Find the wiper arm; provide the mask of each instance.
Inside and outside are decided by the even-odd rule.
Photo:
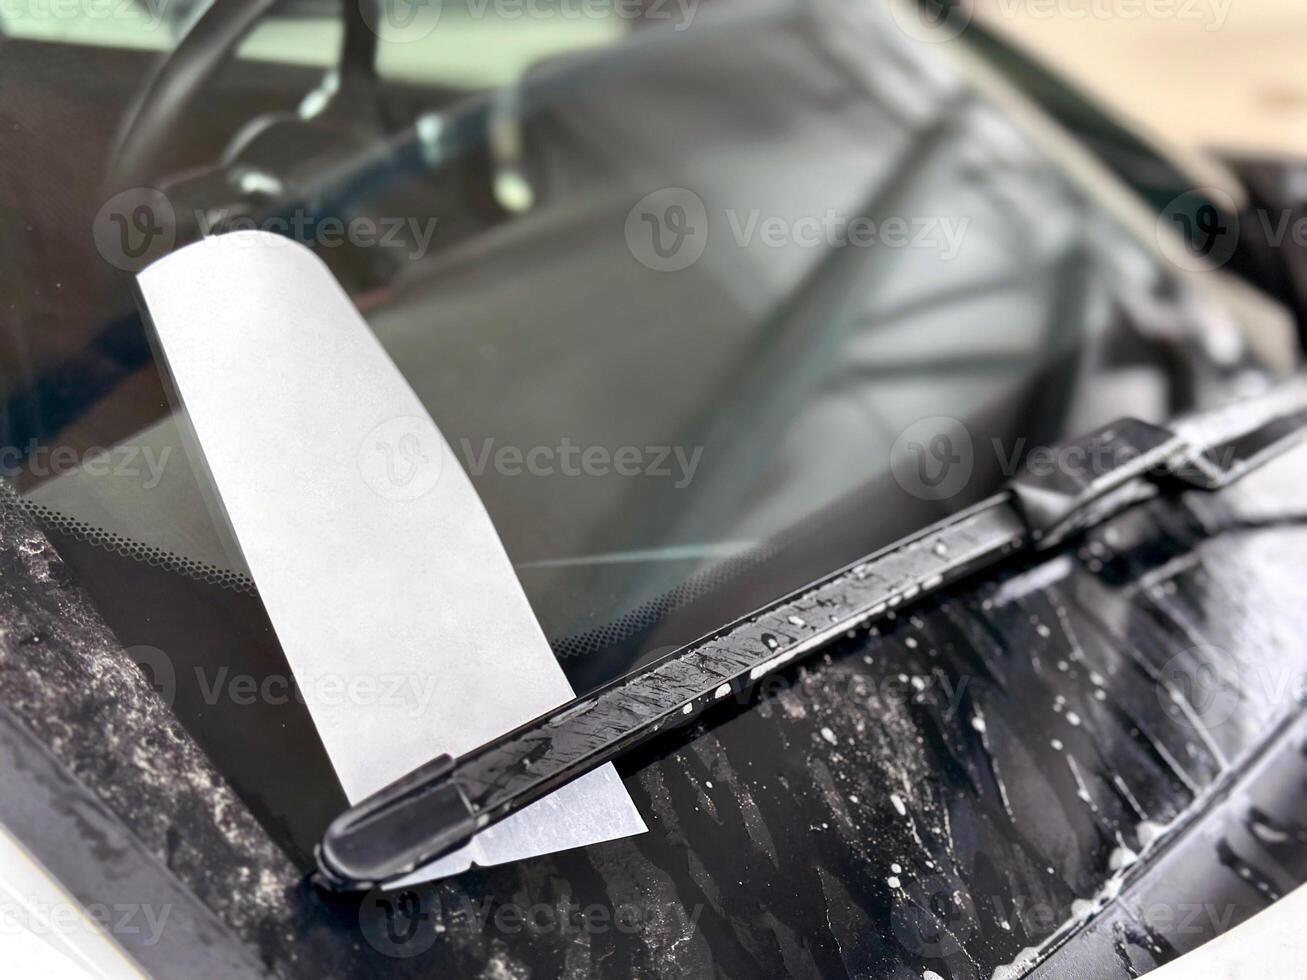
[[[1307,378],[1298,378],[1267,394],[1226,409],[1189,418],[1169,428],[1126,418],[1063,446],[1058,458],[1084,460],[1085,466],[1046,475],[1022,474],[991,499],[899,542],[743,620],[567,704],[459,758],[440,756],[345,812],[329,826],[316,852],[320,883],[335,889],[362,889],[393,882],[470,841],[476,833],[660,733],[689,723],[713,704],[747,691],[764,677],[843,635],[1023,549],[1044,550],[1128,507],[1165,492],[1222,489],[1307,437]]]

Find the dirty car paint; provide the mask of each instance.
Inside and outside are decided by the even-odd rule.
[[[771,679],[745,703],[729,697],[691,729],[652,743],[622,763],[623,776],[652,829],[642,837],[490,869],[410,892],[328,897],[297,880],[203,759],[187,749],[184,779],[160,780],[156,774],[187,737],[174,728],[160,741],[147,684],[107,699],[76,683],[122,661],[84,609],[76,621],[94,636],[70,656],[51,653],[33,601],[3,635],[0,677],[13,710],[230,931],[278,975],[682,976],[1004,977],[1021,975],[1101,929],[1112,969],[1127,977],[1200,941],[1205,932],[1239,922],[1306,877],[1307,832],[1283,818],[1244,808],[1234,831],[1204,843],[1216,857],[1212,880],[1150,879],[1193,820],[1241,793],[1239,780],[1296,711],[1307,661],[1307,592],[1298,488],[1307,474],[1307,454],[1299,451],[1230,492],[1147,503],[1050,555],[1013,559],[983,581],[954,588]],[[54,554],[10,508],[1,580],[9,592],[58,601],[63,617],[83,599]],[[93,710],[113,722],[115,739],[140,738],[133,752],[117,755],[75,733]],[[1166,926],[1144,920],[1127,901],[1142,886],[1174,913]],[[58,697],[42,702],[45,681],[59,678]],[[186,837],[153,832],[173,820]],[[142,825],[139,804],[148,799],[154,815]]]

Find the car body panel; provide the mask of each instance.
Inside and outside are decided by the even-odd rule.
[[[655,742],[618,766],[652,830],[645,836],[468,874],[410,893],[328,896],[307,885],[203,758],[91,610],[48,543],[17,507],[6,507],[1,608],[6,610],[0,683],[14,716],[132,845],[113,849],[127,865],[157,862],[224,927],[213,940],[238,959],[242,947],[280,975],[420,975],[429,968],[470,974],[495,966],[511,975],[837,975],[987,977],[1006,966],[1034,966],[1032,948],[1119,912],[1134,883],[1166,850],[1167,834],[1210,807],[1245,758],[1270,743],[1290,712],[1307,657],[1307,582],[1297,565],[1303,547],[1298,494],[1307,460],[1301,449],[1217,498],[1162,499],[1126,513],[1052,554],[1012,559],[999,573],[908,609],[885,628],[857,634],[787,674],[748,705],[727,702],[689,731]],[[1246,835],[1222,847],[1229,922],[1239,922],[1304,878],[1300,853],[1266,848]],[[1136,944],[1179,951],[1184,943],[1143,934]],[[1211,687],[1211,669],[1228,672],[1235,683]],[[39,844],[58,850],[57,834]]]

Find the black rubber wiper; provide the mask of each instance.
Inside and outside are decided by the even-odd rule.
[[[476,833],[660,733],[689,723],[713,704],[747,691],[763,678],[837,638],[1022,549],[1046,549],[1124,509],[1165,492],[1222,489],[1307,436],[1307,378],[1298,378],[1268,393],[1223,410],[1190,417],[1168,428],[1126,418],[1063,446],[1055,456],[1071,464],[1048,474],[1023,474],[990,499],[872,555],[712,635],[558,708],[458,759],[442,755],[345,812],[329,826],[317,851],[318,883],[337,889],[362,889],[393,882],[470,841]]]

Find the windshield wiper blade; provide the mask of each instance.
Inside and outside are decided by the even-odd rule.
[[[319,884],[336,889],[362,889],[392,883],[467,842],[480,831],[658,734],[689,723],[715,703],[746,692],[765,677],[845,634],[1023,549],[1045,550],[1120,511],[1164,492],[1222,489],[1307,437],[1307,378],[1298,378],[1264,395],[1165,427],[1125,418],[1061,447],[1056,458],[1082,462],[1050,473],[1022,473],[996,496],[874,554],[769,607],[542,716],[461,757],[440,756],[343,813],[328,828],[316,852]]]

